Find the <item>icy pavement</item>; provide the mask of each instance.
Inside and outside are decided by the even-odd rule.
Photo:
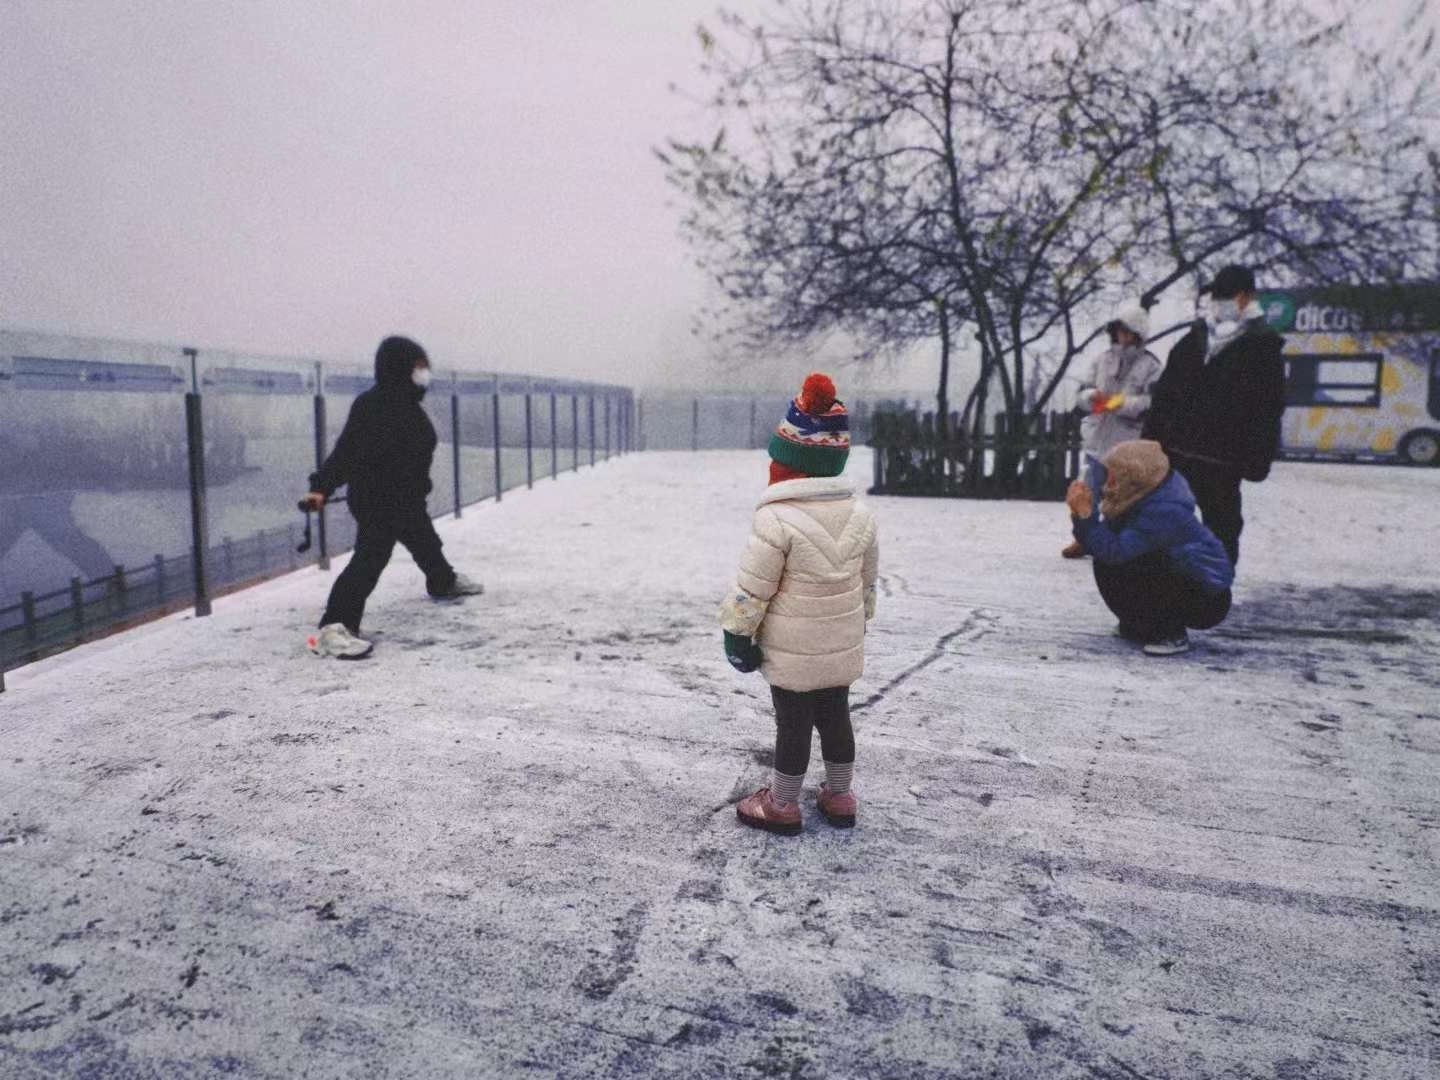
[[[734,568],[766,467],[761,452],[634,455],[474,510],[441,528],[457,565],[486,579],[488,595],[464,606],[431,606],[402,555],[366,615],[377,656],[349,666],[310,658],[301,644],[331,579],[312,569],[221,601],[208,621],[177,617],[11,674],[0,711],[0,1075],[7,1077],[783,1076],[788,1077],[1434,1077],[1440,1074],[1440,603],[1440,471],[1283,464],[1265,486],[1249,486],[1237,610],[1186,658],[1149,660],[1114,637],[1085,565],[1057,558],[1068,531],[1058,505],[881,499],[883,590],[866,679],[856,686],[861,826],[833,832],[812,810],[801,838],[771,838],[737,826],[731,801],[765,781],[773,733],[764,683],[726,666],[713,612]]]

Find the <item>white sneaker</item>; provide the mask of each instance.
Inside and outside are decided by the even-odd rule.
[[[311,652],[320,657],[329,657],[345,660],[356,660],[369,656],[373,648],[373,644],[352,634],[343,624],[337,622],[325,625],[318,632],[307,639],[307,645]]]
[[[457,573],[453,583],[446,592],[439,594],[432,594],[433,598],[440,600],[455,599],[470,596],[476,596],[484,594],[484,587],[482,583],[469,578],[465,575]]]
[[[1143,647],[1143,651],[1146,655],[1158,657],[1171,656],[1181,654],[1189,650],[1190,646],[1187,632],[1183,630],[1177,636],[1148,642]]]

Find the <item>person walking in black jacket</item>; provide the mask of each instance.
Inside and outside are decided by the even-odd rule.
[[[348,505],[359,527],[354,552],[347,566],[334,583],[318,632],[307,640],[315,655],[354,660],[369,654],[372,645],[358,636],[365,606],[398,541],[408,549],[425,576],[428,593],[438,599],[482,594],[483,586],[457,573],[442,554],[442,545],[426,508],[426,497],[432,488],[429,473],[438,440],[433,426],[420,404],[430,380],[429,357],[415,341],[397,336],[382,340],[375,355],[375,386],[356,397],[337,443],[319,471],[311,475],[306,505],[318,511],[340,486],[349,485]]]
[[[1233,565],[1238,562],[1242,526],[1241,481],[1262,482],[1268,475],[1278,448],[1285,398],[1283,338],[1270,329],[1256,300],[1255,275],[1248,267],[1233,265],[1225,267],[1200,291],[1209,297],[1204,314],[1170,352],[1165,369],[1155,385],[1142,437],[1160,442],[1176,470],[1186,478],[1207,525],[1221,541]]]

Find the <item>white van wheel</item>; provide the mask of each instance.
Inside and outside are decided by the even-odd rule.
[[[1440,432],[1425,430],[1410,432],[1401,441],[1398,448],[1400,457],[1406,462],[1417,465],[1440,465]]]

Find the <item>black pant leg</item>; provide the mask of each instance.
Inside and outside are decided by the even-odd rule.
[[[1202,519],[1221,542],[1232,562],[1232,566],[1238,564],[1239,540],[1244,524],[1241,506],[1241,478],[1238,474],[1219,466],[1210,468],[1206,481],[1206,500],[1201,505]]]
[[[816,705],[814,725],[819,734],[823,760],[837,764],[851,764],[855,759],[855,745],[849,707],[849,686],[841,686],[814,691]]]
[[[455,571],[442,552],[443,544],[435,529],[432,521],[423,505],[406,512],[398,538],[399,542],[406,547],[425,576],[428,593],[435,595],[446,593],[454,583]]]
[[[357,519],[357,535],[355,549],[350,560],[333,585],[320,626],[340,622],[353,633],[358,634],[366,603],[390,558],[397,538],[397,529],[394,519],[384,517],[375,519]]]
[[[1185,625],[1184,619],[1188,609],[1184,579],[1168,566],[1168,559],[1160,552],[1153,552],[1124,563],[1109,564],[1093,559],[1093,574],[1103,601],[1124,627],[1147,641],[1178,635]]]
[[[1240,536],[1244,525],[1242,512],[1241,477],[1234,476],[1225,478],[1219,513],[1222,532],[1216,532],[1231,559],[1232,567],[1238,564]]]
[[[1227,589],[1220,593],[1208,593],[1194,584],[1184,620],[1186,627],[1192,629],[1209,629],[1221,623],[1229,613],[1232,601],[1231,591]]]
[[[813,695],[772,686],[771,692],[776,714],[777,731],[774,768],[779,772],[790,776],[803,775],[808,769],[811,746],[811,730],[814,725]]]
[[[1243,526],[1241,489],[1242,478],[1238,472],[1229,468],[1176,455],[1173,459],[1174,468],[1185,477],[1195,497],[1204,523],[1222,543],[1233,565],[1238,565],[1239,539]]]

